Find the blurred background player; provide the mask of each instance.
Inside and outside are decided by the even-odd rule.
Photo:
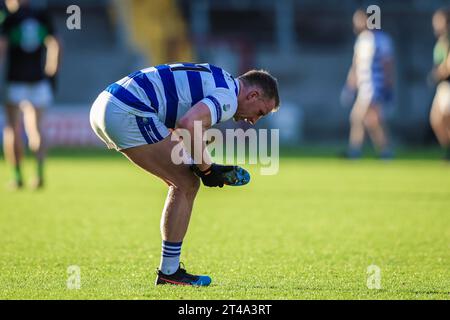
[[[392,100],[394,62],[391,38],[385,32],[375,29],[371,30],[367,28],[367,14],[362,10],[357,10],[353,16],[353,25],[357,38],[354,47],[353,61],[349,71],[344,91],[348,97],[348,92],[353,92],[356,96],[350,118],[351,130],[350,128],[349,147],[345,156],[352,158],[359,158],[362,154],[362,149],[366,128],[381,158],[391,158],[393,154],[390,147],[383,116],[386,105]]]
[[[432,76],[437,85],[436,93],[434,98],[430,115],[430,122],[434,132],[440,144],[445,152],[445,159],[450,161],[450,22],[450,9],[440,9],[433,15],[432,24],[437,40],[433,53],[434,67],[432,71]]]
[[[11,187],[20,189],[23,185],[23,179],[21,169],[21,162],[23,155],[21,136],[21,109],[24,114],[24,121],[29,147],[36,157],[37,163],[36,179],[32,182],[32,187],[39,188],[43,186],[44,181],[43,170],[45,154],[45,148],[44,139],[41,128],[43,114],[43,110],[52,103],[53,96],[51,84],[49,79],[54,77],[58,69],[59,57],[59,45],[54,33],[54,29],[49,16],[46,12],[33,9],[28,0],[7,0],[6,3],[9,13],[1,26],[0,41],[0,61],[6,56],[7,64],[5,113],[6,123],[4,130],[4,151],[6,159],[14,167],[14,178]]]

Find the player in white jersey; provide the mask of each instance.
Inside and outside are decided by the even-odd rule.
[[[161,262],[155,284],[197,285],[202,286],[210,285],[211,279],[207,276],[190,275],[179,265],[182,241],[186,233],[193,205],[201,180],[206,187],[222,187],[226,184],[225,173],[239,171],[239,167],[213,164],[204,150],[203,132],[213,125],[230,119],[241,120],[254,124],[262,117],[279,108],[278,82],[268,72],[260,70],[252,70],[235,79],[229,73],[218,67],[208,64],[179,63],[161,65],[137,71],[109,86],[101,93],[92,106],[90,116],[91,126],[96,133],[109,147],[118,150],[139,167],[163,180],[170,187],[161,218],[162,250]],[[186,150],[190,155],[199,154],[204,155],[200,161],[192,165],[173,163],[171,156],[172,150],[179,142],[170,137],[182,129],[190,133],[190,149]],[[200,132],[194,129],[194,124],[197,120],[201,123]]]
[[[392,152],[390,148],[383,116],[383,111],[385,111],[392,99],[393,91],[393,76],[394,64],[392,43],[390,37],[385,32],[375,29],[370,31],[367,27],[367,16],[364,11],[359,10],[354,13],[353,19],[354,31],[358,35],[355,43],[354,50],[353,62],[348,75],[346,86],[343,92],[355,92],[356,98],[354,102],[350,118],[351,130],[350,129],[349,148],[347,156],[351,158],[359,158],[362,154],[361,150],[364,140],[366,128],[374,144],[377,148],[382,158],[388,158],[392,157]]]

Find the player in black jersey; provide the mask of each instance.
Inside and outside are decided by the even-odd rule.
[[[6,2],[9,12],[0,27],[0,61],[6,60],[6,89],[5,106],[6,124],[4,130],[4,151],[6,159],[14,167],[14,177],[12,185],[15,188],[20,188],[24,185],[21,171],[22,146],[21,135],[21,110],[24,114],[24,122],[30,148],[35,154],[37,161],[37,174],[32,186],[36,188],[42,187],[44,182],[43,175],[43,169],[45,154],[45,146],[41,126],[44,109],[52,103],[53,95],[50,79],[54,77],[58,70],[60,46],[55,36],[54,29],[49,16],[46,12],[31,8],[28,0],[7,0]]]

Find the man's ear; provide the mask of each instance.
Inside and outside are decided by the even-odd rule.
[[[251,90],[247,96],[248,96],[248,100],[249,99],[257,98],[259,95],[258,91],[254,90],[252,90],[252,92]]]

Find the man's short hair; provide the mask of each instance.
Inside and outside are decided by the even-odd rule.
[[[255,69],[247,72],[240,76],[239,75],[239,79],[243,81],[246,86],[253,86],[251,85],[257,86],[261,88],[266,98],[275,100],[275,107],[274,111],[279,109],[280,102],[278,90],[278,82],[276,78],[271,75],[268,71],[264,70],[255,70]]]

